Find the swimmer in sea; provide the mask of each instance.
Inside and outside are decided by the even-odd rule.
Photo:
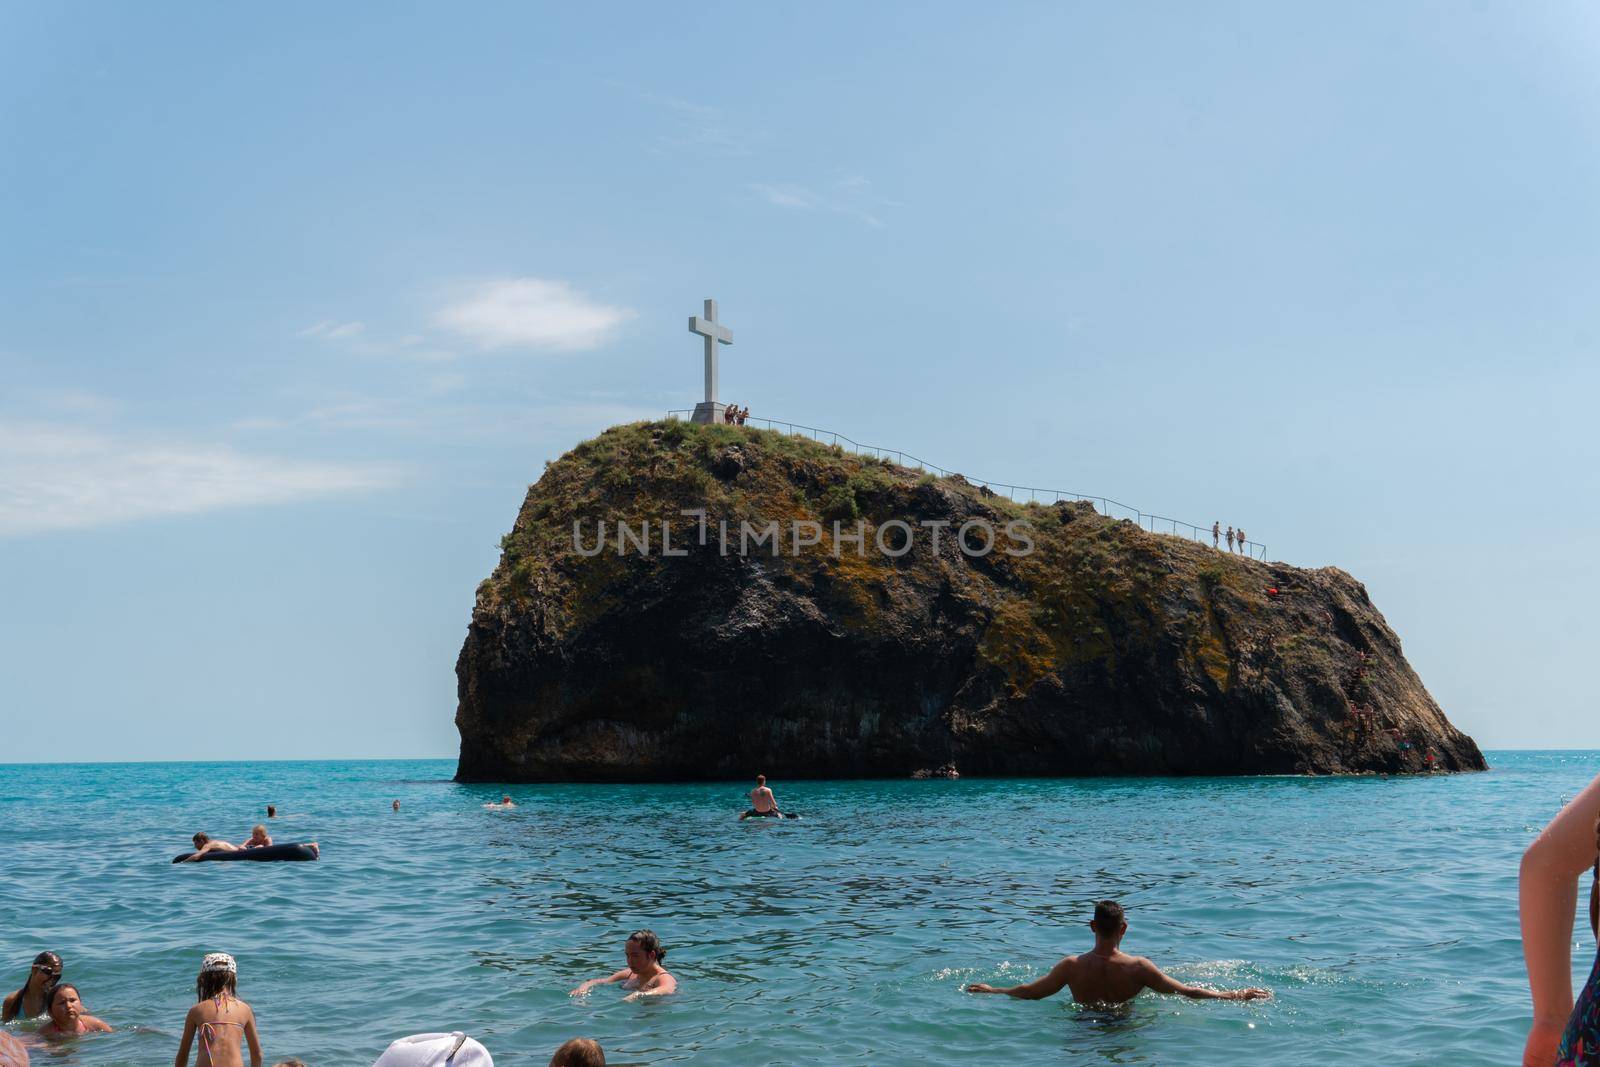
[[[101,1020],[85,1013],[76,987],[66,984],[55,986],[51,996],[48,1008],[50,1020],[37,1031],[40,1037],[50,1040],[58,1040],[73,1036],[96,1032],[111,1032],[113,1028]]]
[[[1080,1004],[1120,1004],[1131,1000],[1145,989],[1197,999],[1250,1000],[1270,998],[1270,991],[1259,988],[1219,991],[1184,984],[1165,974],[1149,959],[1132,956],[1121,951],[1119,945],[1127,929],[1123,908],[1114,901],[1105,900],[1098,903],[1090,925],[1095,934],[1095,947],[1089,952],[1064,958],[1044,977],[1023,985],[999,988],[983,983],[967,985],[967,992],[1001,994],[1021,999],[1036,1000],[1051,996],[1069,986],[1073,999]]]
[[[252,828],[251,837],[240,847],[244,849],[270,847],[273,843],[271,837],[267,834],[265,826],[261,824],[257,824]]]
[[[269,819],[276,818],[276,806],[270,804],[266,806],[266,814]]]
[[[663,963],[666,952],[657,936],[649,930],[639,930],[630,935],[625,945],[625,955],[628,966],[606,978],[587,980],[569,992],[573,996],[585,995],[596,986],[621,982],[630,995],[623,999],[631,1000],[674,993],[677,987],[676,979],[664,969]]]
[[[392,810],[397,813],[400,811],[401,805],[399,799],[394,799],[392,803]]]
[[[197,861],[204,855],[211,852],[228,852],[239,851],[238,847],[228,842],[212,840],[203,832],[198,832],[192,838],[195,848],[195,852],[186,857],[184,862]]]
[[[5,997],[0,1015],[0,1021],[9,1022],[18,1017],[32,1019],[46,1014],[51,993],[61,978],[63,965],[60,957],[53,952],[45,951],[34,957],[28,977],[21,988]]]
[[[242,1067],[241,1042],[248,1042],[252,1067],[261,1067],[263,1060],[253,1010],[236,995],[237,964],[228,953],[212,953],[205,956],[196,983],[197,1002],[187,1014],[174,1067],[187,1067],[191,1045],[198,1033],[201,1044],[195,1067]]]
[[[772,790],[767,787],[764,774],[758,774],[755,787],[749,792],[751,808],[740,816],[740,821],[753,817],[762,818],[785,818],[778,807]]]
[[[487,803],[482,806],[488,809],[507,809],[517,807],[509,795],[503,795],[501,801],[497,803]]]

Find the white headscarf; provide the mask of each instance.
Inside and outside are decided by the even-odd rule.
[[[447,1033],[433,1033],[410,1036],[393,1042],[372,1067],[446,1067],[493,1067],[492,1057],[484,1046],[460,1032]]]
[[[200,973],[217,972],[237,973],[237,965],[235,960],[230,954],[218,952],[208,954],[204,957]]]

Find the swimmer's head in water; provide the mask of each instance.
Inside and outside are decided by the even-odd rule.
[[[194,833],[192,840],[194,845],[197,850],[203,847],[210,840],[207,834],[203,832]]]
[[[651,930],[638,930],[630,935],[625,946],[625,952],[632,968],[637,954],[641,962],[648,960],[659,964],[665,959],[666,951],[658,937]]]
[[[45,951],[38,954],[32,962],[32,969],[40,972],[47,977],[59,978],[62,974],[63,966],[61,959],[57,953]]]
[[[266,827],[260,823],[252,827],[252,839],[264,839],[267,835]]]
[[[1093,920],[1089,923],[1098,935],[1114,938],[1119,937],[1126,929],[1125,911],[1119,903],[1109,900],[1102,900],[1096,904]]]
[[[51,993],[47,1005],[48,1014],[58,1027],[69,1025],[82,1013],[82,1006],[76,987],[69,984],[56,985]]]
[[[599,1043],[591,1039],[576,1038],[565,1042],[556,1052],[550,1062],[549,1067],[605,1067],[605,1060],[603,1050]]]
[[[276,807],[270,804],[266,806],[266,814],[268,818],[276,818]]]
[[[197,999],[202,1001],[226,994],[232,995],[236,992],[237,964],[233,957],[226,953],[211,953],[204,957],[196,985]]]

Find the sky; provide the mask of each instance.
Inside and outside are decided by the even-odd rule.
[[[736,341],[722,352],[722,398],[989,479],[1102,495],[1191,522],[1242,525],[1277,561],[1344,568],[1363,582],[1450,719],[1487,747],[1600,748],[1600,722],[1585,666],[1600,635],[1595,403],[1600,388],[1600,12],[1583,3],[1217,4],[175,5],[0,3],[0,761],[455,756],[455,663],[479,583],[544,463],[608,426],[691,406],[701,393],[701,345],[684,324],[712,296]]]

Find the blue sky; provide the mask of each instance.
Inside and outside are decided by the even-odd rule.
[[[1241,523],[1280,560],[1343,567],[1364,581],[1446,713],[1487,747],[1600,747],[1600,717],[1583,679],[1597,636],[1595,361],[1600,319],[1600,16],[1582,4],[1212,5],[641,5],[276,5],[265,7],[0,4],[0,758],[35,760],[454,755],[454,665],[476,587],[542,463],[610,424],[692,405],[700,386],[700,348],[683,321],[714,295],[737,342],[723,353],[723,394],[757,413],[828,427],[987,478],[1095,492],[1198,523]]]

